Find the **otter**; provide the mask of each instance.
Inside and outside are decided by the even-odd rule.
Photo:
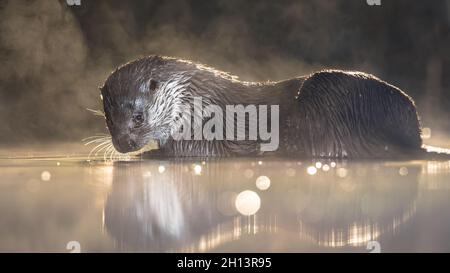
[[[323,70],[311,74],[277,82],[245,82],[232,75],[198,63],[169,57],[155,56],[147,56],[127,63],[115,69],[100,88],[107,126],[115,149],[121,153],[128,153],[140,150],[152,140],[158,143],[159,149],[145,153],[150,156],[185,157],[191,156],[198,157],[258,156],[265,155],[290,156],[312,158],[318,157],[341,158],[389,158],[403,156],[411,157],[427,154],[421,138],[421,127],[414,101],[400,89],[372,75],[361,72],[334,70]],[[224,109],[229,105],[279,105],[279,145],[277,150],[265,152],[261,150],[262,140],[241,140],[215,139],[211,140],[175,139],[172,134],[179,129],[179,120],[183,118],[183,105],[192,103],[194,97],[202,97],[207,105],[216,105]],[[200,123],[204,124],[208,119],[204,118]],[[245,130],[247,134],[250,128],[246,125]]]

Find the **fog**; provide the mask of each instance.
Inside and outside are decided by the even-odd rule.
[[[138,57],[153,54],[174,56],[201,62],[236,75],[245,80],[255,81],[280,80],[326,68],[359,70],[372,73],[402,88],[416,100],[423,121],[426,125],[446,132],[450,130],[448,119],[450,80],[450,1],[383,1],[380,7],[370,6],[364,0],[316,1],[183,1],[93,1],[81,0],[81,6],[68,6],[66,1],[52,1],[0,0],[0,143],[6,144],[40,143],[50,141],[79,141],[85,137],[106,131],[104,121],[85,109],[101,109],[98,87],[116,66]]]

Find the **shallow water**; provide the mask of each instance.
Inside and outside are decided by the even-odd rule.
[[[450,161],[389,161],[348,162],[327,160],[315,161],[298,161],[290,159],[273,159],[181,160],[136,160],[117,162],[87,159],[85,151],[76,145],[57,145],[38,149],[4,149],[0,151],[0,251],[68,252],[68,242],[78,242],[82,252],[106,251],[191,252],[195,251],[210,252],[307,252],[369,252],[367,245],[379,245],[381,252],[450,251]]]

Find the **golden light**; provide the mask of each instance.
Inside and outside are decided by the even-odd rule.
[[[43,171],[41,174],[41,180],[44,181],[50,181],[51,177],[51,173],[48,171]]]
[[[256,187],[260,190],[267,190],[270,186],[271,183],[270,178],[269,178],[266,176],[259,176],[256,180]]]
[[[404,167],[401,167],[399,170],[399,174],[402,176],[404,176],[408,175],[408,168]]]
[[[423,139],[430,139],[431,137],[431,129],[427,127],[423,127],[425,128],[422,128],[422,130],[421,134]]]
[[[202,170],[202,166],[197,164],[197,165],[194,166],[194,173],[197,175],[201,175]]]
[[[143,178],[147,178],[151,177],[151,172],[149,171],[147,171],[143,173]]]
[[[336,174],[339,176],[337,177],[344,178],[348,175],[348,170],[345,168],[338,168],[336,172]]]
[[[317,168],[313,166],[309,166],[307,169],[307,173],[310,175],[315,175],[317,172]]]
[[[165,166],[161,165],[158,167],[158,172],[161,173],[163,173],[165,170]]]
[[[244,176],[247,178],[251,178],[255,175],[254,174],[253,170],[249,169],[246,169],[244,172]]]
[[[260,208],[261,204],[261,201],[259,195],[255,192],[250,190],[246,190],[238,194],[235,201],[235,204],[237,211],[243,215],[248,216],[254,215]]]
[[[95,168],[93,168],[93,174],[95,178],[96,182],[100,183],[106,186],[107,187],[111,186],[113,178],[113,170],[114,168],[112,164],[110,163],[106,164],[108,165],[99,166]]]

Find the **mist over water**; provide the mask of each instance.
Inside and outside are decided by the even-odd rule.
[[[382,1],[382,7],[367,6],[366,1],[187,1],[95,1],[81,0],[81,7],[68,6],[66,1],[48,1],[2,0],[0,4],[0,140],[3,144],[41,143],[45,141],[76,141],[96,133],[106,132],[104,121],[88,112],[86,108],[101,109],[98,87],[116,66],[138,57],[152,54],[167,55],[198,61],[239,76],[243,80],[257,81],[280,80],[327,68],[359,70],[372,73],[403,89],[416,100],[423,120],[428,127],[449,130],[448,115],[450,80],[449,58],[450,36],[449,1]]]
[[[56,138],[70,138],[84,134],[84,130],[89,127],[89,117],[84,109],[95,103],[93,88],[97,85],[98,79],[107,75],[101,73],[101,69],[88,69],[88,48],[82,33],[74,17],[66,7],[54,1],[4,1],[2,5],[0,27],[1,33],[2,65],[0,69],[1,88],[0,119],[2,126],[0,137],[2,141],[35,141]]]

